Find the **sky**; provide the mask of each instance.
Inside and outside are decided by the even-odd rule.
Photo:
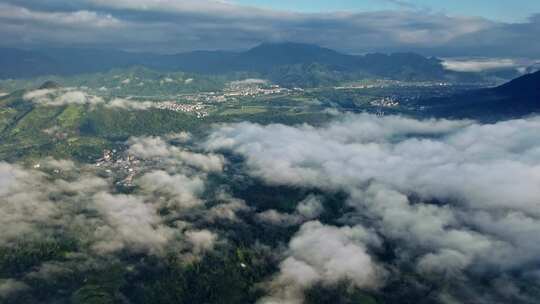
[[[338,0],[330,1],[324,0],[237,0],[236,3],[247,5],[265,7],[274,9],[291,10],[314,13],[314,12],[337,11],[356,11],[360,12],[365,11],[392,10],[407,8],[408,9],[418,9],[455,15],[459,15],[482,16],[494,20],[513,22],[524,21],[531,15],[531,12],[540,12],[540,1],[534,0],[520,0],[516,1],[500,0],[475,0],[471,1],[463,0],[452,0],[454,1],[443,0]]]
[[[480,57],[537,58],[540,51],[540,0],[480,0],[468,1],[416,0],[338,0],[332,1],[310,0],[114,0],[0,0],[0,47],[12,47],[30,49],[49,47],[72,47],[105,48],[162,53],[173,53],[197,50],[245,50],[264,42],[295,42],[315,44],[347,53],[361,54],[371,52],[417,52],[425,55],[444,57]]]

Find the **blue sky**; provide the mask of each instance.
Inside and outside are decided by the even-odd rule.
[[[474,16],[480,16],[499,21],[514,22],[524,22],[531,14],[540,12],[540,0],[237,0],[233,2],[242,4],[266,7],[277,9],[292,10],[306,12],[323,12],[339,10],[368,11],[385,10],[392,9],[415,8],[437,12],[443,12],[451,15]]]
[[[417,52],[428,56],[456,57],[539,58],[540,47],[540,0],[159,0],[0,0],[0,47],[38,48],[43,47],[68,47],[113,48],[129,50],[168,53],[196,50],[245,50],[264,42],[295,42],[315,44],[347,53],[361,54],[371,52]],[[347,10],[348,14],[336,13]]]

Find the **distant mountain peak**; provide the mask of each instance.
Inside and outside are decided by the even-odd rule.
[[[292,51],[313,52],[330,52],[336,54],[339,52],[330,49],[319,46],[320,45],[306,43],[292,42],[264,42],[247,51],[247,53],[254,52],[270,50],[271,51],[279,50],[284,51]]]
[[[61,85],[54,81],[46,81],[39,87],[40,91],[42,89],[56,89],[61,88]]]
[[[253,48],[264,47],[297,47],[316,48],[322,48],[322,47],[316,44],[309,43],[293,42],[288,41],[285,41],[281,42],[263,42]]]

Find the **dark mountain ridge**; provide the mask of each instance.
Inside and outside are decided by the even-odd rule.
[[[30,51],[14,49],[0,49],[0,78],[22,78],[49,75],[57,75],[66,76],[85,73],[103,72],[115,68],[123,68],[136,65],[164,71],[180,71],[202,73],[226,73],[244,71],[262,73],[271,73],[274,69],[286,66],[305,66],[313,64],[318,64],[328,71],[337,71],[345,73],[358,73],[372,75],[378,77],[426,79],[440,79],[447,74],[439,60],[435,58],[428,58],[412,53],[353,55],[343,54],[333,50],[314,45],[297,43],[265,43],[243,52],[217,51],[198,51],[169,55],[164,55],[145,53],[134,53],[112,50],[76,49],[47,49]]]
[[[540,98],[540,71],[522,76],[494,89],[495,93],[505,96],[523,98],[531,99],[532,98]],[[540,99],[538,102],[540,103]]]
[[[429,108],[428,114],[439,117],[454,118],[466,118],[484,121],[494,121],[502,119],[516,118],[534,114],[540,112],[540,71],[522,76],[500,86],[493,88],[472,91],[457,95],[425,101],[425,105]]]

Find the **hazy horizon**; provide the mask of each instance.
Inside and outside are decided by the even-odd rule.
[[[356,4],[347,1],[337,2],[335,6],[314,2],[311,10],[300,2],[298,7],[278,1],[248,1],[236,2],[207,0],[193,1],[174,1],[126,0],[110,2],[97,0],[53,1],[0,1],[0,45],[4,47],[30,48],[45,47],[74,47],[107,48],[135,51],[150,51],[160,53],[173,53],[197,50],[235,50],[246,49],[263,42],[282,42],[286,41],[315,44],[349,53],[388,52],[408,51],[437,56],[536,57],[540,49],[540,43],[536,37],[540,36],[540,9],[537,2],[526,0],[513,1],[511,5],[506,1],[489,1],[489,8],[483,15],[480,7],[486,7],[485,3],[455,4],[400,1],[380,0]],[[512,11],[510,6],[520,7]]]

